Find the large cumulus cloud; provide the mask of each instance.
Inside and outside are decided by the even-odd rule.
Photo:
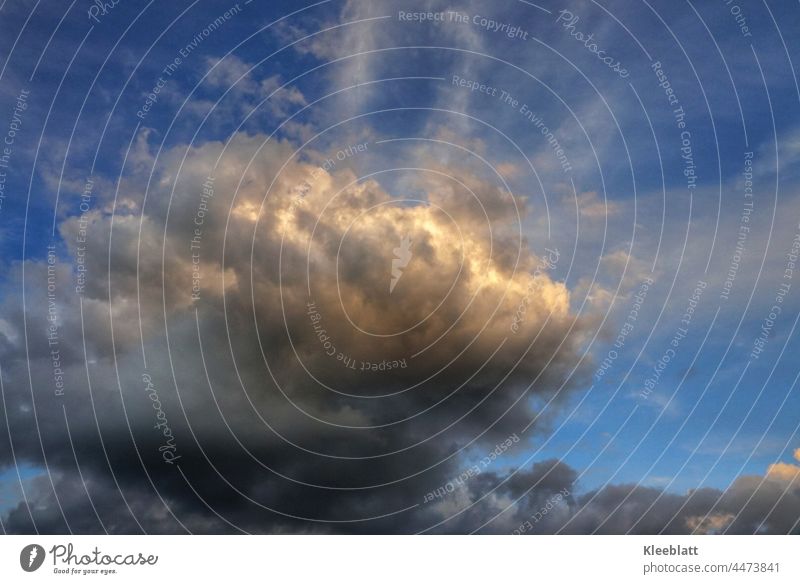
[[[467,453],[487,451],[540,416],[522,444],[546,426],[549,415],[581,379],[580,348],[592,321],[571,314],[568,289],[547,274],[544,249],[536,256],[521,236],[519,223],[527,211],[524,202],[468,162],[447,172],[434,167],[413,173],[414,197],[387,191],[381,173],[360,180],[346,163],[354,152],[308,150],[298,155],[294,144],[241,133],[224,142],[174,148],[155,156],[144,130],[119,189],[96,189],[89,208],[61,221],[57,261],[19,265],[6,295],[6,329],[30,334],[3,334],[5,394],[14,457],[48,470],[28,493],[35,503],[22,503],[9,514],[9,529],[134,531],[327,529],[382,530],[397,512],[412,531],[440,518],[418,506],[424,494],[458,471]],[[395,287],[390,291],[393,263],[405,238],[411,254]],[[65,384],[64,396],[54,390],[53,346]],[[50,305],[55,307],[58,344],[49,344]],[[76,295],[76,264],[85,266],[86,286]],[[23,280],[28,311],[23,313],[19,301]],[[48,306],[48,276],[57,283]],[[11,443],[2,464],[14,464]],[[162,454],[167,447],[177,459],[165,463]]]

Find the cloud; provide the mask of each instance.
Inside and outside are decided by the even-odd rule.
[[[92,211],[84,243],[77,217],[66,219],[59,230],[66,245],[56,272],[59,360],[67,388],[62,400],[55,394],[53,362],[48,350],[47,267],[43,262],[26,263],[28,354],[4,332],[4,387],[16,463],[33,464],[45,473],[3,520],[8,531],[81,532],[308,532],[473,531],[509,533],[536,516],[533,532],[599,533],[784,532],[794,530],[800,507],[796,464],[776,463],[761,477],[741,476],[727,490],[702,489],[679,495],[649,487],[613,485],[578,495],[577,472],[559,460],[539,462],[511,474],[500,465],[476,476],[451,497],[423,506],[423,496],[460,473],[471,456],[479,457],[536,414],[536,398],[560,402],[579,385],[582,372],[573,373],[583,336],[592,321],[571,314],[568,288],[535,269],[540,259],[520,240],[515,221],[526,205],[482,178],[463,171],[460,186],[435,173],[414,178],[426,196],[416,203],[400,202],[375,179],[359,180],[350,168],[331,163],[330,153],[317,152],[298,160],[291,143],[240,133],[227,142],[170,150],[155,163],[157,189],[141,216]],[[180,469],[163,461],[157,416],[141,379],[149,371],[178,448]],[[90,279],[81,299],[71,293],[73,263],[83,242]],[[393,293],[389,293],[395,249],[405,236],[411,240],[411,256]],[[4,331],[21,331],[23,314],[12,295],[5,294]],[[524,300],[526,317],[516,335],[509,326]],[[17,289],[23,278],[18,265],[7,286]],[[192,298],[200,265],[199,298]],[[66,339],[86,339],[85,349]],[[25,380],[30,363],[32,387]]]
[[[600,200],[596,191],[588,191],[578,195],[576,199],[576,205],[582,217],[590,219],[601,219],[618,212],[620,207],[619,204],[606,200]]]
[[[103,205],[62,221],[54,294],[58,344],[48,345],[47,266],[30,261],[25,270],[27,314],[11,294],[4,294],[8,331],[29,327],[28,356],[17,343],[2,344],[7,401],[18,405],[8,415],[17,463],[28,462],[45,472],[31,496],[8,514],[7,530],[37,530],[130,532],[311,530],[362,531],[389,529],[385,514],[402,511],[407,531],[425,527],[411,512],[429,490],[458,468],[467,452],[481,452],[528,423],[544,400],[553,404],[530,434],[543,431],[554,407],[576,389],[583,370],[576,368],[582,335],[591,323],[570,313],[569,289],[536,268],[540,260],[520,237],[518,213],[525,214],[525,203],[465,168],[457,184],[433,172],[414,178],[424,198],[411,203],[387,191],[376,178],[359,180],[341,158],[363,155],[375,145],[295,156],[294,144],[241,133],[226,141],[171,148],[156,159],[141,150],[124,181],[135,204],[112,216]],[[390,295],[394,250],[408,236],[411,256]],[[163,460],[167,427],[181,468]],[[77,258],[88,276],[81,297],[74,293]],[[51,349],[55,346],[66,390],[58,395]],[[147,185],[148,161],[155,167],[146,205],[134,185]],[[23,280],[19,265],[7,288],[17,289]],[[525,313],[515,333],[511,327],[522,305]],[[33,386],[25,380],[30,362]]]
[[[799,466],[782,463],[771,465],[764,476],[741,476],[726,490],[707,488],[691,490],[684,494],[671,493],[658,488],[626,484],[609,485],[580,495],[576,471],[562,462],[551,460],[538,463],[507,476],[497,473],[480,475],[448,501],[443,501],[435,507],[442,517],[438,530],[457,533],[476,530],[481,533],[566,534],[688,534],[692,533],[777,534],[797,533],[800,526],[800,484],[797,480]]]
[[[777,463],[771,464],[767,472],[767,477],[772,479],[790,482],[795,481],[800,473],[800,468],[796,465],[788,463]],[[800,460],[800,449],[795,451],[794,456],[796,460]]]

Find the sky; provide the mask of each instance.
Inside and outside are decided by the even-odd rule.
[[[795,69],[800,9],[795,2],[684,1],[586,2],[451,0],[196,1],[192,2],[0,0],[0,526],[4,533],[747,533],[800,533],[800,366],[797,362],[800,279],[800,87]]]

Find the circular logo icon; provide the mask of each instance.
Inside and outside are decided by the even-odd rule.
[[[27,572],[32,572],[41,567],[45,559],[45,551],[43,547],[37,544],[29,544],[23,548],[20,554],[20,564],[23,570]]]

